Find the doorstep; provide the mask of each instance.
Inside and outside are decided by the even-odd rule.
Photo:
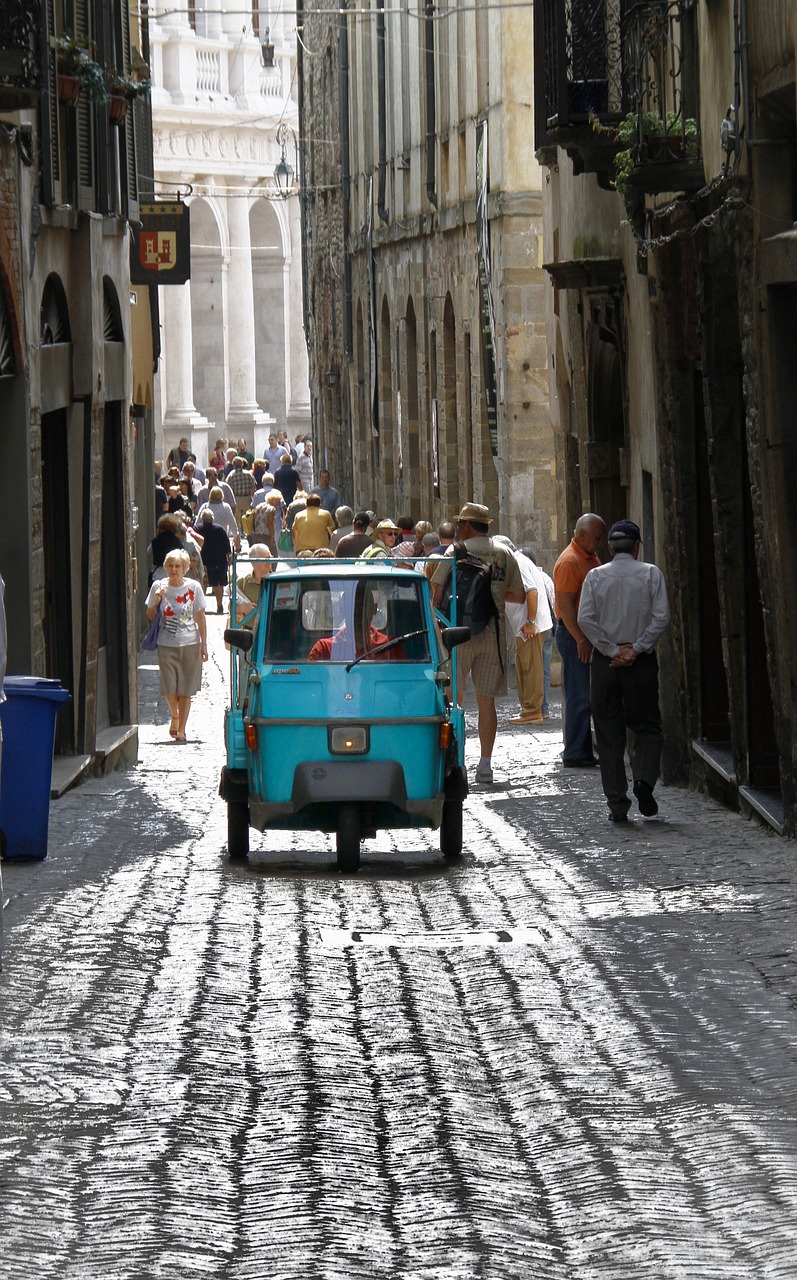
[[[733,755],[729,744],[702,740],[693,740],[691,744],[693,751],[715,772],[726,782],[735,787],[737,780],[735,770]]]
[[[59,756],[53,757],[50,798],[57,799],[87,776],[104,776],[117,768],[135,764],[138,751],[138,725],[118,725],[102,730],[96,735],[95,750],[90,754]]]
[[[743,785],[739,787],[739,794],[779,835],[783,836],[785,825],[785,813],[783,801],[779,791],[772,789],[755,788]]]
[[[52,767],[50,799],[58,799],[68,790],[75,785],[88,770],[92,761],[92,755],[82,755],[54,756]]]
[[[95,776],[103,776],[121,766],[135,763],[138,750],[138,724],[112,726],[97,733],[95,743],[95,749],[92,761],[92,771]]]

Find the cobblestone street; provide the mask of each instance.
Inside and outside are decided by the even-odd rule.
[[[220,641],[224,618],[208,616],[212,656],[188,725],[189,747],[170,743],[151,656],[141,671],[139,765],[72,790],[51,807],[50,858],[41,864],[4,863],[5,951],[0,990],[0,1235],[3,1280],[134,1280],[204,1276],[219,1280],[482,1278],[492,1280],[740,1280],[797,1275],[795,846],[693,793],[662,787],[659,819],[609,825],[597,771],[561,770],[559,717],[538,729],[508,727],[514,699],[501,703],[495,786],[473,790],[466,804],[464,857],[449,865],[439,854],[436,832],[384,833],[366,844],[358,877],[338,874],[332,836],[255,834],[248,865],[226,861],[226,808],[217,796],[228,658]]]

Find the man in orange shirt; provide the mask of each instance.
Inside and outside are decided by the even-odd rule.
[[[577,520],[572,541],[558,558],[553,573],[557,616],[556,643],[561,656],[564,703],[563,737],[564,741],[563,766],[567,768],[594,767],[598,763],[593,753],[590,716],[590,663],[592,646],[579,626],[577,618],[582,586],[588,572],[602,564],[596,552],[605,535],[605,522],[597,515],[588,512]]]

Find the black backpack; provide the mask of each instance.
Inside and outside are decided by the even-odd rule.
[[[478,635],[487,627],[491,620],[495,619],[497,639],[499,612],[492,593],[493,566],[470,553],[463,542],[454,543],[454,558],[456,562],[456,615],[451,615],[453,570],[444,587],[438,607],[456,622],[456,626],[469,626],[472,638]]]

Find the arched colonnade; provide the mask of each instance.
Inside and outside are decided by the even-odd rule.
[[[355,312],[354,353],[357,376],[352,402],[356,505],[375,508],[380,516],[427,518],[436,524],[454,514],[465,500],[474,498],[496,506],[499,483],[490,448],[478,347],[478,321],[469,313],[457,315],[457,300],[449,290],[441,300],[412,294],[391,300],[386,290],[379,295],[376,324],[372,335],[367,299],[358,301]]]
[[[168,286],[160,290],[163,338],[162,445],[163,455],[185,435],[202,463],[217,437],[244,438],[256,452],[266,447],[268,431],[289,424],[293,404],[306,402],[307,370],[302,330],[297,201],[285,202],[221,191],[191,198],[191,280],[184,286]]]

